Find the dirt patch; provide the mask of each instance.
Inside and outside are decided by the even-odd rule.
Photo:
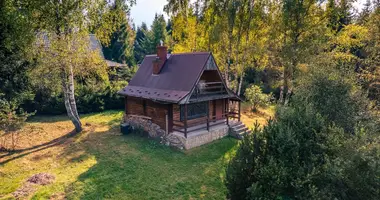
[[[15,198],[18,199],[22,199],[28,196],[33,193],[36,189],[34,185],[36,184],[34,184],[29,182],[25,182],[23,185],[14,192],[12,193]]]
[[[63,193],[56,193],[58,194],[54,194],[48,199],[53,200],[62,200],[66,199],[65,194]]]
[[[29,178],[27,181],[28,182],[40,185],[45,185],[50,184],[55,180],[55,176],[47,173],[38,173],[40,174],[36,174]]]
[[[55,180],[55,176],[47,173],[39,173],[32,176],[19,188],[14,192],[11,194],[17,199],[22,199],[28,196],[33,193],[36,189],[35,185],[46,185],[50,184]]]

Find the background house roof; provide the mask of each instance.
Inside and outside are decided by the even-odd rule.
[[[128,65],[105,59],[105,57],[102,50],[102,46],[100,42],[97,38],[95,34],[89,34],[90,40],[90,46],[91,50],[98,50],[102,58],[105,60],[108,67],[127,67]]]

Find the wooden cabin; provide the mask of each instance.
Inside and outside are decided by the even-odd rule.
[[[125,96],[125,109],[126,115],[140,116],[143,118],[149,119],[168,133],[175,131],[183,133],[186,138],[190,132],[205,129],[209,130],[211,127],[223,123],[229,125],[229,120],[234,119],[240,121],[240,98],[228,89],[223,79],[211,52],[200,52],[176,54],[168,54],[167,46],[157,46],[157,55],[147,55],[142,62],[138,70],[128,85],[118,93]]]

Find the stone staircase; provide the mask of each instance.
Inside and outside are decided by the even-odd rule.
[[[244,138],[242,137],[249,132],[248,128],[245,125],[245,124],[240,121],[232,121],[234,122],[230,123],[230,136],[231,136],[240,140]]]

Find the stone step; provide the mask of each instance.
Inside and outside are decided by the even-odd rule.
[[[230,127],[230,135],[235,138],[240,140],[243,139],[244,135],[248,133],[249,130],[248,129],[242,122],[236,122],[235,124]]]
[[[238,130],[242,128],[243,128],[247,127],[243,124],[241,124],[236,126],[230,127],[234,130]]]
[[[242,124],[245,125],[240,121],[233,121],[235,122],[230,122],[230,124],[232,127],[237,126]]]
[[[233,131],[236,133],[246,132],[248,129],[247,127],[243,126],[243,127],[238,128],[240,129],[234,129]]]

